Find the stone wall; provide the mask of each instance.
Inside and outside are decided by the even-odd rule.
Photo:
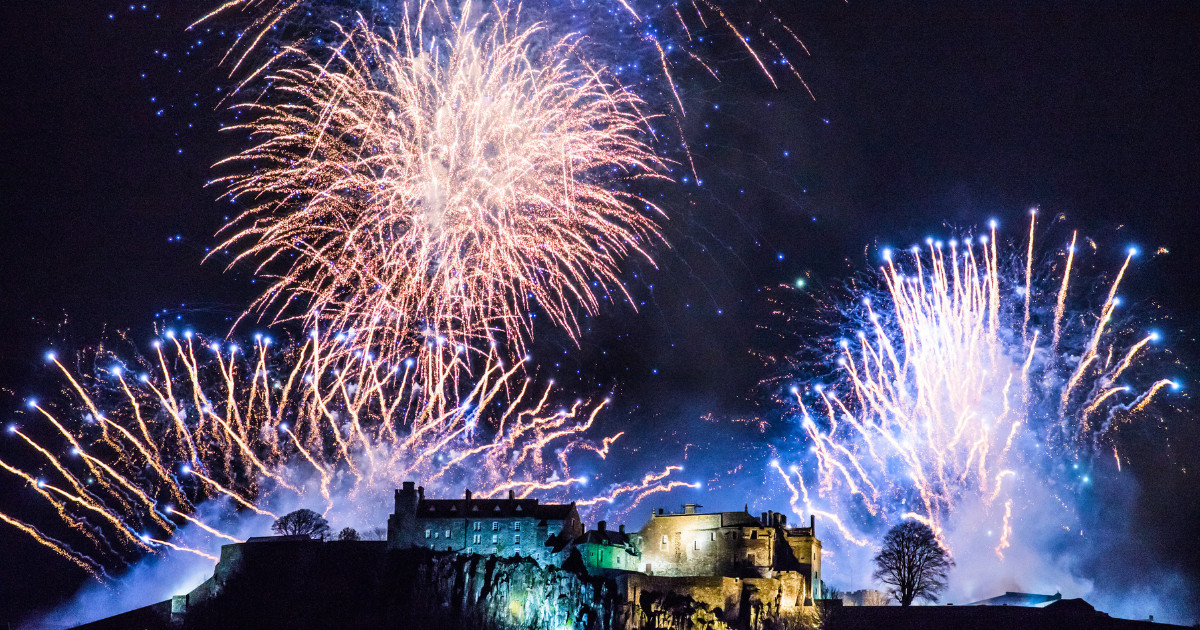
[[[767,574],[771,569],[777,553],[775,528],[756,525],[749,515],[734,513],[712,513],[708,514],[654,514],[642,529],[643,547],[642,571],[654,575],[680,576],[717,575],[752,575]],[[744,516],[748,522],[725,522],[732,516]]]
[[[630,628],[644,627],[648,623],[661,622],[663,611],[690,609],[699,613],[698,618],[709,616],[730,627],[745,628],[771,627],[773,621],[800,609],[798,602],[803,599],[805,580],[797,573],[781,573],[777,578],[749,578],[697,576],[693,577],[670,577],[627,574],[618,579],[619,588],[626,593],[626,600],[631,611]]]
[[[445,612],[458,628],[557,630],[564,627],[603,630],[622,629],[625,615],[624,604],[610,581],[590,579],[553,567],[543,567],[531,559],[473,555],[433,554],[417,565],[417,578],[414,582],[416,599]]]
[[[544,564],[554,563],[557,559],[546,545],[548,539],[559,532],[539,524],[539,520],[533,517],[517,518],[500,517],[490,518],[486,516],[476,518],[430,519],[420,519],[416,520],[417,534],[415,545],[436,550],[448,550],[489,555],[534,557]]]

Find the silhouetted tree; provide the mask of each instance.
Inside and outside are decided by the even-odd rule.
[[[338,540],[343,541],[357,541],[361,540],[359,533],[353,528],[349,527],[345,527],[338,533]]]
[[[282,516],[272,524],[272,530],[279,535],[303,535],[316,539],[324,539],[330,532],[329,524],[322,516],[308,509],[300,509]]]
[[[909,520],[893,527],[884,537],[882,550],[874,557],[876,569],[873,575],[877,579],[891,586],[890,593],[904,606],[908,606],[918,597],[936,602],[941,591],[945,589],[948,572],[954,563],[947,551],[939,544],[933,531],[926,524]]]

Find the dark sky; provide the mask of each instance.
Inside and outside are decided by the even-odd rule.
[[[761,288],[787,283],[806,272],[833,280],[864,264],[863,246],[886,241],[906,245],[948,225],[970,227],[995,217],[1015,227],[1031,205],[1058,214],[1112,248],[1131,243],[1173,251],[1136,276],[1136,297],[1159,304],[1179,325],[1171,344],[1183,362],[1196,356],[1194,311],[1200,304],[1200,49],[1200,6],[1189,2],[925,3],[865,1],[782,3],[781,14],[813,52],[797,62],[817,98],[813,102],[794,82],[777,91],[749,72],[718,84],[684,76],[681,85],[693,113],[685,123],[705,187],[685,186],[664,204],[673,221],[665,231],[673,249],[659,254],[660,269],[633,265],[629,279],[640,313],[618,304],[594,319],[580,349],[569,349],[555,368],[619,388],[628,407],[742,411],[762,373],[747,353],[764,309]],[[117,3],[41,0],[0,6],[0,339],[0,388],[10,390],[0,408],[7,414],[44,379],[43,353],[49,346],[73,350],[114,328],[147,332],[157,315],[217,324],[240,311],[254,290],[245,275],[200,262],[227,210],[203,184],[213,176],[207,167],[230,147],[216,135],[213,93],[220,74],[212,65],[176,61],[193,35],[181,31],[196,10],[192,2],[156,3],[146,12]],[[1194,585],[1200,577],[1200,494],[1173,463],[1148,461],[1145,474],[1166,474],[1159,488],[1146,490],[1136,513],[1111,516],[1153,522],[1149,547],[1180,568]],[[0,623],[63,598],[79,580],[61,561],[0,525]],[[1200,465],[1195,432],[1182,432],[1182,464]],[[12,510],[21,489],[0,481],[0,510]],[[551,335],[538,356],[559,355]]]

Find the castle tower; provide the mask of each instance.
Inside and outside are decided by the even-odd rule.
[[[423,498],[424,487],[415,487],[415,483],[411,481],[404,481],[401,489],[395,490],[395,510],[388,520],[388,534],[387,539],[389,548],[402,548],[410,546],[418,542],[416,517],[418,505]]]
[[[815,533],[815,515],[810,515],[810,527],[783,528],[785,539],[791,550],[800,572],[804,574],[809,586],[804,605],[812,605],[810,601],[825,597],[821,590],[821,553],[822,545]]]

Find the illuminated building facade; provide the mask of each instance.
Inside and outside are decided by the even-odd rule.
[[[815,534],[815,517],[808,527],[788,527],[785,514],[764,511],[758,519],[747,512],[700,513],[696,504],[687,504],[679,514],[667,513],[662,509],[655,511],[640,533],[643,542],[641,570],[648,575],[671,577],[721,576],[743,578],[776,578],[788,573],[798,573],[806,581],[804,605],[810,605],[813,600],[820,598],[821,543]]]
[[[617,531],[608,530],[606,521],[599,521],[595,530],[589,530],[572,542],[572,546],[580,555],[580,559],[589,574],[595,575],[618,572],[640,571],[642,556],[639,543],[640,537],[637,533],[625,533],[625,525],[620,525]]]
[[[561,564],[561,555],[570,543],[583,534],[584,530],[575,504],[541,504],[535,499],[517,499],[511,491],[505,499],[476,499],[468,489],[462,499],[425,499],[423,487],[415,487],[415,482],[404,482],[403,487],[395,491],[395,512],[388,519],[388,548],[426,547],[432,549],[491,555],[532,557],[542,564]]]

